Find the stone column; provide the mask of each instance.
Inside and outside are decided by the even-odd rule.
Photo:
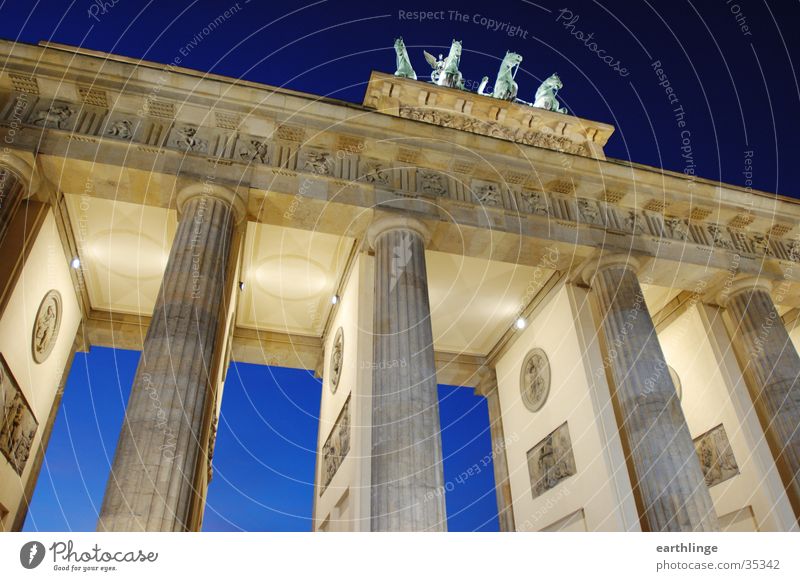
[[[207,433],[210,416],[204,412],[214,378],[210,377],[214,352],[224,346],[216,344],[218,323],[225,313],[222,301],[234,223],[244,217],[244,202],[231,189],[209,184],[195,184],[182,190],[178,196],[179,223],[136,373],[98,523],[98,531],[180,531],[187,530],[197,461],[206,461],[200,457],[202,434]]]
[[[0,244],[4,238],[9,224],[17,208],[23,200],[31,195],[38,187],[38,177],[31,166],[21,158],[9,152],[0,152]]]
[[[500,532],[515,532],[515,524],[506,450],[504,430],[498,392],[496,374],[494,369],[486,369],[479,383],[476,393],[486,398],[488,407],[492,448],[492,458],[495,481],[499,528]]]
[[[800,358],[772,301],[770,282],[756,277],[746,277],[736,281],[720,298],[720,304],[726,307],[731,321],[729,327],[738,352],[743,370],[749,381],[751,396],[788,494],[796,512],[800,515]]]
[[[375,292],[372,403],[371,514],[371,530],[376,531],[446,531],[446,520],[438,398],[425,258],[426,229],[419,221],[400,217],[389,217],[376,221],[368,231],[368,240],[375,253]]]
[[[636,275],[637,265],[636,260],[624,255],[610,255],[593,262],[582,273],[584,281],[592,287],[598,301],[611,369],[615,385],[615,397],[621,416],[618,420],[629,450],[633,472],[634,488],[638,488],[649,528],[653,531],[718,531],[719,527],[715,511],[686,421]]]

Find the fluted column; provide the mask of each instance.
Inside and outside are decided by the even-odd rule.
[[[477,389],[476,393],[486,398],[488,407],[492,448],[492,457],[498,512],[499,531],[504,532],[515,532],[515,524],[506,450],[504,430],[498,392],[496,375],[496,371],[492,368],[485,371]]]
[[[621,415],[620,426],[629,446],[635,481],[643,501],[646,520],[651,531],[717,531],[719,527],[715,511],[683,412],[637,278],[635,259],[622,255],[606,256],[590,265],[583,271],[583,278],[593,289],[599,305],[610,364],[616,391],[615,395]]]
[[[215,345],[219,319],[225,315],[222,301],[234,223],[244,215],[242,202],[233,191],[211,184],[195,184],[182,190],[177,197],[180,219],[132,388],[98,524],[99,531],[181,531],[187,529],[196,465],[202,446],[204,411],[211,384],[212,357],[222,345]]]
[[[367,236],[375,254],[375,294],[372,403],[371,526],[372,531],[446,531],[441,442],[436,378],[425,259],[426,230],[420,222],[405,218],[383,218],[373,224]]]
[[[730,289],[721,296],[719,302],[726,307],[731,319],[732,339],[737,345],[744,373],[748,376],[754,405],[765,432],[780,473],[796,511],[800,512],[800,423],[800,358],[771,299],[771,285],[768,281],[754,277],[746,277],[734,282]]]
[[[10,222],[16,209],[24,199],[30,196],[38,188],[38,178],[30,165],[21,158],[10,152],[0,152],[0,244],[4,238]]]

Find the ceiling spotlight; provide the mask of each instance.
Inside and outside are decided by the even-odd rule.
[[[240,292],[243,292],[245,288],[245,284],[243,281],[239,281],[238,286]]]
[[[525,318],[521,317],[519,317],[515,322],[515,327],[518,329],[523,329],[526,327],[527,323]]]
[[[79,257],[76,256],[71,260],[70,265],[73,269],[79,269],[81,265],[81,262]]]
[[[332,305],[336,305],[339,301],[340,297],[338,295],[334,294],[331,298],[331,303]]]

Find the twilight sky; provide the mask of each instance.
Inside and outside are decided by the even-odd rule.
[[[179,62],[181,66],[360,103],[371,70],[394,72],[393,39],[402,34],[419,77],[429,72],[421,51],[445,52],[453,37],[464,42],[461,70],[470,82],[494,75],[507,49],[525,57],[517,77],[521,99],[530,100],[542,79],[557,71],[565,86],[558,98],[576,115],[613,124],[617,129],[606,149],[607,156],[796,197],[800,166],[795,160],[800,122],[800,88],[792,59],[800,54],[800,38],[793,29],[800,20],[800,3],[756,0],[564,1],[423,2],[343,1],[294,2],[207,0],[184,2],[117,0],[117,4],[81,0],[0,1],[0,37],[30,43],[46,40],[165,63]],[[205,524],[207,530],[308,530],[320,385],[308,372],[237,364],[228,376]],[[90,354],[77,356],[26,528],[49,530],[93,530],[138,353],[94,348]],[[446,482],[490,451],[486,405],[469,390],[440,388]],[[491,471],[485,471],[447,495],[450,530],[497,530]],[[207,25],[227,11],[229,15],[212,31]]]

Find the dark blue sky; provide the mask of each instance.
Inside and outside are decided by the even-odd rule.
[[[800,54],[800,38],[793,29],[800,20],[800,2],[751,0],[716,0],[701,2],[680,0],[532,2],[513,0],[443,2],[438,0],[280,2],[239,0],[236,12],[184,56],[180,52],[215,18],[238,3],[227,0],[183,2],[121,0],[103,14],[88,0],[1,3],[0,8],[0,36],[34,43],[44,39],[168,63],[180,55],[184,66],[361,103],[370,70],[394,71],[393,38],[403,35],[418,75],[427,72],[422,50],[442,51],[454,37],[464,42],[462,69],[468,80],[494,75],[506,50],[518,51],[525,58],[518,76],[522,98],[530,100],[541,79],[557,70],[566,86],[561,94],[568,108],[579,116],[612,123],[618,128],[606,150],[610,156],[681,171],[691,164],[699,176],[743,185],[744,151],[753,151],[753,187],[795,196],[800,164],[793,163],[797,149],[795,138],[800,128],[798,81],[792,59]],[[594,48],[618,61],[629,72],[625,77],[606,65],[576,33],[593,34]],[[480,16],[522,29],[525,37],[513,37],[480,24]],[[658,60],[679,101],[671,105],[651,64]],[[444,19],[420,22],[399,14],[423,10],[443,11]],[[682,158],[682,129],[691,131],[691,160]],[[673,108],[682,105],[687,126],[678,129]],[[467,16],[466,22],[450,17],[453,9]]]
[[[454,37],[463,41],[462,71],[468,80],[493,77],[506,50],[518,51],[525,58],[518,76],[521,98],[531,100],[541,80],[557,70],[566,86],[559,96],[574,115],[615,124],[617,131],[605,149],[609,156],[682,172],[690,166],[698,176],[744,185],[744,152],[752,152],[753,187],[796,197],[800,165],[796,163],[800,97],[793,59],[799,56],[800,3],[755,0],[688,2],[684,0],[528,2],[352,1],[291,2],[210,0],[183,2],[121,0],[103,13],[93,1],[0,2],[0,37],[34,44],[42,39],[171,64],[179,55],[183,66],[360,103],[371,69],[394,72],[393,38],[403,35],[418,76],[429,72],[421,51],[443,52]],[[310,496],[320,385],[305,372],[241,365],[230,371],[216,453],[217,473],[210,491],[205,527],[214,530],[309,530]],[[26,528],[93,530],[138,353],[95,349],[76,360]],[[451,480],[489,452],[486,404],[469,390],[441,387],[440,392],[446,479]],[[490,471],[485,471],[446,496],[450,530],[497,529]],[[236,12],[209,35],[202,29],[233,5]],[[399,12],[443,11],[441,19],[422,22]],[[681,131],[688,131],[692,157],[683,157]],[[497,20],[505,28],[490,30],[481,19]],[[682,107],[685,128],[677,125],[675,107]],[[668,83],[678,101],[670,103],[664,85]],[[604,64],[596,51],[610,57],[616,66]],[[522,32],[513,37],[503,32],[513,26]],[[455,9],[467,18],[455,18]]]
[[[314,470],[321,385],[308,371],[233,363],[228,372],[214,458],[214,477],[209,489],[203,529],[207,531],[308,531],[311,527]],[[94,347],[89,354],[77,353],[24,530],[65,531],[94,531],[138,358],[139,352]],[[496,531],[498,527],[492,465],[481,462],[491,454],[486,401],[470,389],[440,385],[439,391],[449,531]],[[467,479],[461,475],[478,463],[480,470]]]

